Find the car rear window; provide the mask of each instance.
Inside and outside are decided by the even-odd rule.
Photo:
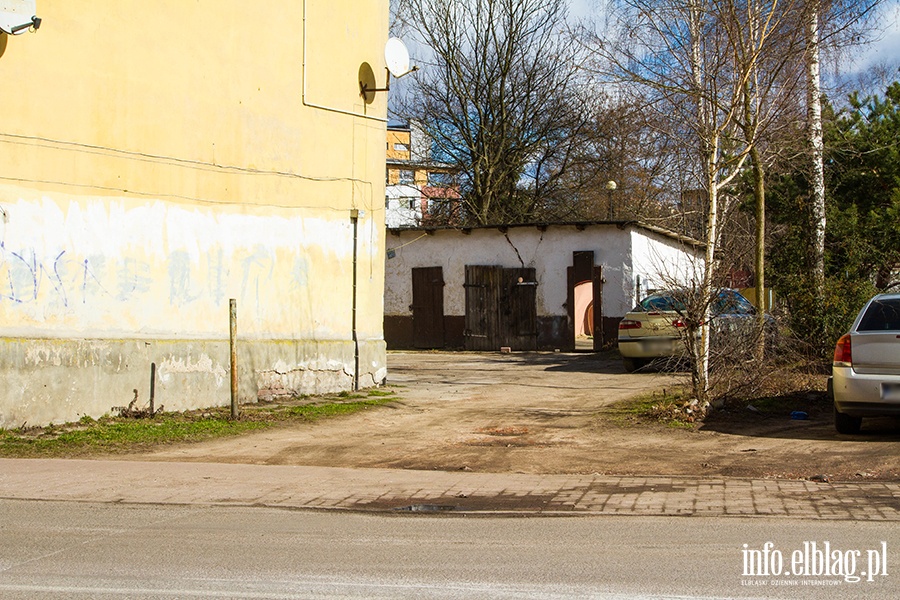
[[[717,300],[713,305],[713,313],[717,315],[751,315],[756,313],[755,309],[751,303],[739,293],[730,290],[726,290],[719,293]]]
[[[900,331],[900,299],[884,299],[882,300],[876,300],[870,303],[858,326],[857,331]]]
[[[718,315],[726,314],[749,315],[755,314],[755,309],[751,303],[738,293],[732,290],[721,290],[718,294],[716,299],[712,306],[712,313]],[[661,311],[673,311],[682,313],[686,312],[686,305],[683,298],[671,293],[657,293],[644,298],[634,310],[646,312]]]
[[[685,311],[685,306],[683,302],[670,295],[654,294],[642,300],[638,307],[640,310],[648,312],[659,311],[677,311],[681,312]]]

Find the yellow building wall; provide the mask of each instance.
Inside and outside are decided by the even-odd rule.
[[[387,130],[387,152],[386,156],[388,159],[401,160],[410,160],[411,156],[411,151],[410,147],[411,141],[411,135],[409,131],[397,130]],[[397,147],[398,144],[405,146],[405,150]]]
[[[413,171],[413,180],[409,184],[420,188],[428,186],[428,178],[429,170],[424,168],[412,166],[400,168],[401,167],[390,166],[387,170],[387,184],[394,185],[401,183],[401,170]]]
[[[383,49],[387,36],[388,0],[273,0],[262,5],[234,0],[95,0],[88,2],[41,0],[37,7],[43,25],[36,33],[0,37],[0,189],[0,373],[9,384],[0,394],[0,427],[101,415],[149,387],[150,363],[158,364],[157,401],[174,410],[228,402],[228,299],[237,298],[242,401],[283,394],[335,391],[380,382],[386,374],[382,331],[386,96],[360,97],[359,80],[371,73],[383,80]],[[356,237],[356,336],[352,330],[354,286],[354,230]]]
[[[411,158],[411,152],[410,148],[411,140],[411,135],[409,131],[388,129],[387,132],[386,157],[389,160],[402,160],[409,161]],[[401,181],[400,173],[401,169],[396,167],[388,167],[387,174],[387,184],[392,185],[398,185]],[[406,149],[398,149],[398,145],[404,145]]]
[[[411,145],[411,132],[407,130],[397,130],[389,129],[387,133],[386,156],[387,160],[400,160],[411,161],[412,156]],[[406,170],[413,171],[413,180],[411,184],[421,188],[427,186],[429,169],[419,165],[410,165],[405,167],[389,166],[387,170],[387,184],[394,185],[401,183],[400,170]],[[405,145],[406,150],[398,149],[397,144]]]

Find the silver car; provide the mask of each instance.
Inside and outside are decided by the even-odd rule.
[[[862,417],[879,416],[900,416],[900,294],[883,294],[873,297],[861,310],[849,332],[840,338],[835,348],[831,379],[829,383],[834,403],[835,427],[839,433],[850,434],[859,433]]]

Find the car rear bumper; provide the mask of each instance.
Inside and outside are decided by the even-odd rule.
[[[625,339],[618,339],[618,348],[621,355],[628,358],[656,358],[674,356],[679,356],[685,353],[684,346],[679,338],[667,338],[653,337],[651,338]]]
[[[882,375],[872,375],[856,373],[851,367],[842,367],[834,366],[831,384],[835,407],[839,412],[852,416],[900,416],[900,376]]]

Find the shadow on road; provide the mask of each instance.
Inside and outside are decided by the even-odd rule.
[[[806,440],[824,440],[852,444],[866,442],[874,443],[885,442],[894,443],[900,440],[900,420],[893,418],[878,418],[864,419],[861,433],[857,435],[845,435],[835,432],[831,402],[823,394],[800,399],[792,394],[771,400],[775,407],[764,412],[755,412],[747,407],[713,412],[699,429],[722,434],[770,438]],[[795,411],[806,413],[808,419],[795,419],[790,415]]]
[[[619,356],[616,352],[588,353],[536,352],[516,352],[508,354],[458,351],[436,353],[432,355],[424,353],[416,355],[418,359],[414,366],[404,364],[388,355],[389,368],[395,371],[446,371],[448,362],[455,368],[462,368],[468,373],[481,371],[490,372],[508,368],[527,367],[557,372],[612,374],[621,374],[625,372]]]
[[[546,371],[615,374],[624,373],[624,369],[618,355],[614,353],[583,353],[567,354],[556,353],[552,354],[540,354],[528,355],[526,360],[532,365],[543,365]]]

